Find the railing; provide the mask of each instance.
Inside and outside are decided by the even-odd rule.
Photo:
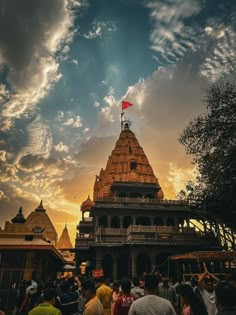
[[[127,228],[129,229],[108,228],[104,228],[98,227],[95,234],[81,234],[83,233],[77,235],[76,244],[82,247],[87,247],[96,243],[116,243],[118,244],[130,242],[140,242],[145,243],[166,242],[166,241],[174,243],[183,244],[202,244],[203,247],[205,243],[207,244],[208,242],[216,244],[218,239],[214,236],[204,232],[196,231],[194,227],[163,226],[148,226],[132,225]]]
[[[96,202],[100,202],[117,203],[145,203],[149,204],[168,205],[178,205],[189,206],[189,202],[184,200],[165,200],[167,199],[162,200],[158,199],[142,198],[138,198],[120,197],[98,197],[96,200]]]

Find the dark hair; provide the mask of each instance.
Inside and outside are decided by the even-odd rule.
[[[224,307],[235,307],[236,305],[235,296],[236,298],[236,288],[232,285],[229,283],[225,281],[222,281],[216,286],[215,291],[217,302],[218,302]]]
[[[124,293],[130,293],[131,288],[131,284],[130,280],[122,280],[121,283],[121,288]]]
[[[114,284],[112,285],[113,289],[118,289],[120,287],[120,283],[121,282],[117,281],[112,283]]]
[[[95,283],[104,283],[105,282],[105,278],[102,276],[98,278],[95,278]]]
[[[81,283],[81,285],[82,289],[91,291],[93,293],[97,292],[96,291],[95,284],[94,282],[90,280],[87,280]]]
[[[43,301],[50,301],[54,298],[56,298],[57,294],[55,289],[51,288],[48,288],[43,294]]]
[[[139,286],[140,285],[140,281],[138,277],[133,277],[132,280],[133,285],[135,286]]]
[[[192,315],[207,315],[207,313],[205,305],[199,301],[193,290],[190,286],[190,285],[185,284],[181,284],[180,286],[179,284],[178,291],[179,295],[183,297],[188,303],[190,307]]]
[[[147,274],[146,276],[145,274],[144,280],[145,284],[145,288],[152,291],[157,288],[158,284],[159,284],[158,277],[155,275],[151,274]]]

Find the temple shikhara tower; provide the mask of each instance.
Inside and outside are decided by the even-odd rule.
[[[77,227],[77,234],[75,247],[77,268],[86,261],[88,270],[103,269],[105,276],[115,279],[119,279],[124,276],[131,276],[140,275],[144,272],[151,272],[156,266],[160,270],[165,270],[172,268],[166,264],[167,257],[197,251],[222,250],[219,234],[215,233],[216,227],[203,216],[203,212],[191,206],[185,201],[164,199],[164,194],[145,153],[132,131],[128,120],[123,120],[122,129],[119,137],[105,167],[96,178],[94,185],[93,200],[89,197],[81,205],[82,218]]]

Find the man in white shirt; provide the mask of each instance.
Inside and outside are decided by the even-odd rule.
[[[199,281],[199,287],[201,295],[207,310],[208,314],[209,315],[216,315],[218,311],[217,312],[216,302],[216,298],[213,281],[216,281],[214,282],[219,283],[219,279],[208,271],[205,264],[204,265],[204,269],[205,269],[204,273],[200,276]]]
[[[176,315],[176,313],[171,303],[167,300],[158,296],[157,297],[158,287],[158,279],[156,275],[151,274],[147,274],[144,279],[144,286],[145,296],[140,298],[133,302],[129,310],[129,311],[128,315]]]

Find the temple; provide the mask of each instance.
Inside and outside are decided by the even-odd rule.
[[[77,233],[75,247],[77,269],[82,264],[86,263],[88,273],[95,269],[103,269],[104,275],[113,279],[120,279],[124,276],[130,276],[141,275],[145,272],[150,272],[156,269],[170,273],[178,271],[178,266],[166,264],[168,257],[195,251],[221,251],[223,247],[220,238],[219,226],[209,219],[205,213],[191,205],[186,201],[164,199],[164,193],[143,150],[131,129],[129,120],[125,120],[122,125],[122,130],[113,150],[108,159],[105,169],[101,169],[100,174],[96,177],[94,185],[93,200],[89,196],[81,205],[82,218],[77,227]]]
[[[72,247],[66,225],[59,240],[55,228],[44,207],[42,200],[38,207],[25,218],[22,207],[19,208],[18,213],[10,220],[5,222],[4,230],[0,228],[0,295],[4,301],[6,307],[12,306],[12,295],[14,295],[13,287],[18,288],[22,280],[29,280],[33,279],[42,280],[46,282],[51,279],[55,279],[59,273],[64,273],[69,269],[74,269],[74,253],[69,252]]]

